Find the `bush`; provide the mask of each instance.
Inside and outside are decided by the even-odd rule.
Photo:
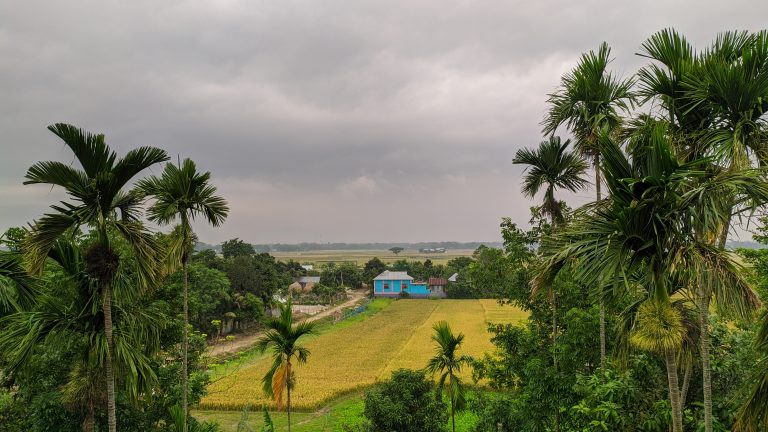
[[[365,393],[364,415],[369,422],[364,429],[373,432],[437,432],[445,430],[448,417],[445,403],[435,397],[433,381],[427,379],[423,372],[403,369],[393,372],[391,380],[380,384]]]

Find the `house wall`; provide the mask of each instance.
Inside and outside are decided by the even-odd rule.
[[[409,280],[374,280],[374,296],[388,297],[389,296],[394,297],[399,296],[402,291],[405,291],[412,296],[419,297],[428,297],[430,292],[426,284],[416,284]],[[389,290],[384,291],[384,285],[386,282],[389,286]]]

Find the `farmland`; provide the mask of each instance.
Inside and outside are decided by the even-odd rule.
[[[344,251],[342,250],[294,252],[273,252],[270,254],[281,261],[293,260],[303,263],[311,263],[316,265],[320,265],[331,262],[347,262],[354,263],[361,266],[373,257],[377,257],[387,264],[389,264],[401,259],[412,261],[422,261],[429,259],[435,264],[444,264],[454,258],[462,256],[471,256],[474,251],[470,249],[450,249],[443,253],[421,253],[415,250],[406,250],[396,255],[387,250],[352,250]]]
[[[357,391],[387,377],[398,368],[422,369],[433,352],[433,344],[430,339],[434,321],[447,320],[455,331],[466,335],[463,353],[478,356],[493,349],[487,331],[487,322],[506,323],[525,319],[525,313],[511,306],[501,306],[492,300],[412,300],[384,301],[378,300],[373,305],[379,312],[349,323],[343,322],[327,329],[317,337],[307,340],[306,346],[312,353],[308,363],[299,367],[296,372],[297,386],[293,394],[294,407],[301,410],[313,410],[342,395]],[[199,409],[236,410],[248,405],[259,406],[272,403],[262,394],[261,379],[269,366],[269,356],[254,355],[242,361],[216,367],[208,395],[202,400]]]

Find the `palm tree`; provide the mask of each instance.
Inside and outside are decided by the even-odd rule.
[[[0,348],[7,359],[6,372],[14,372],[27,363],[37,346],[45,342],[70,341],[74,338],[87,341],[71,368],[68,381],[63,389],[65,403],[72,408],[83,410],[85,415],[83,431],[92,431],[95,423],[95,405],[106,400],[106,392],[104,388],[105,364],[111,356],[121,386],[130,397],[137,401],[141,394],[150,394],[157,377],[152,369],[150,357],[160,350],[160,333],[166,320],[160,303],[143,304],[133,289],[132,269],[123,266],[118,269],[113,281],[114,291],[125,295],[116,296],[114,303],[114,351],[106,343],[103,319],[97,283],[86,272],[86,259],[80,247],[71,240],[62,238],[56,241],[49,251],[48,264],[56,276],[48,291],[41,293],[34,308],[2,317],[0,325],[5,331],[0,334]]]
[[[105,142],[104,135],[90,133],[71,125],[58,123],[47,128],[64,141],[80,164],[81,170],[57,161],[38,162],[27,171],[25,184],[48,184],[64,188],[71,200],[50,206],[54,211],[43,216],[33,224],[32,230],[25,240],[24,253],[29,264],[29,272],[34,275],[41,274],[49,252],[56,241],[81,226],[86,225],[94,231],[96,239],[85,255],[86,271],[96,281],[101,300],[107,349],[105,362],[106,388],[108,403],[108,424],[110,432],[116,432],[115,392],[113,364],[114,352],[112,303],[114,278],[120,267],[121,259],[110,236],[122,238],[130,248],[136,263],[135,273],[138,279],[138,291],[154,286],[159,280],[158,247],[152,235],[144,229],[139,219],[141,199],[140,193],[124,190],[135,176],[148,167],[168,159],[165,151],[152,147],[140,147],[130,151],[120,160]]]
[[[679,152],[688,160],[710,156],[718,167],[733,171],[749,168],[753,161],[763,165],[768,155],[768,140],[764,116],[768,109],[768,49],[768,32],[764,31],[754,34],[743,32],[727,32],[720,34],[711,46],[702,53],[696,53],[684,37],[672,29],[665,29],[653,35],[642,46],[641,55],[654,61],[638,73],[642,97],[647,101],[659,102],[670,124],[670,133]],[[713,431],[711,384],[711,368],[709,358],[709,307],[713,294],[698,286],[696,298],[702,332],[700,342],[704,404],[705,432]],[[731,222],[731,213],[715,233],[703,232],[699,234],[724,249]],[[735,203],[730,206],[729,214],[736,209]]]
[[[426,370],[429,374],[441,374],[437,387],[438,391],[437,395],[439,399],[447,381],[451,410],[452,430],[455,432],[455,412],[463,408],[466,402],[464,384],[459,376],[463,366],[471,364],[472,358],[466,355],[459,356],[457,352],[464,339],[464,334],[454,335],[448,323],[440,320],[433,325],[434,334],[431,339],[437,343],[435,354],[429,361]]]
[[[555,198],[554,193],[558,187],[573,192],[583,189],[587,185],[587,181],[581,177],[586,172],[587,166],[583,159],[576,154],[568,150],[570,139],[562,143],[560,137],[552,136],[547,140],[542,141],[537,149],[522,149],[517,151],[512,163],[527,165],[522,188],[523,194],[532,198],[544,187],[546,188],[542,205],[542,214],[549,216],[553,226],[562,222],[564,218],[560,201]]]
[[[548,102],[550,106],[543,123],[543,133],[553,135],[559,127],[565,125],[576,138],[576,148],[586,157],[592,160],[595,171],[596,202],[601,200],[601,191],[600,152],[597,138],[601,131],[615,132],[622,123],[621,111],[629,111],[633,104],[633,94],[631,90],[634,82],[630,79],[622,80],[606,70],[610,61],[610,48],[606,43],[602,43],[597,52],[591,51],[582,55],[576,67],[562,77],[560,87],[557,91],[549,95]],[[606,351],[605,322],[605,311],[604,302],[600,300],[600,349],[601,367],[605,367]]]
[[[542,239],[541,249],[545,258],[534,282],[535,288],[546,286],[560,267],[571,262],[578,279],[599,286],[611,286],[615,296],[626,294],[632,285],[647,287],[647,297],[659,311],[667,311],[671,294],[680,286],[703,286],[715,293],[723,307],[728,307],[741,316],[748,315],[759,303],[756,294],[742,278],[731,256],[699,236],[699,232],[714,232],[729,216],[727,197],[740,196],[739,204],[768,202],[768,187],[762,171],[719,172],[707,169],[708,160],[697,160],[686,163],[680,163],[670,142],[666,122],[657,122],[642,128],[627,146],[630,155],[626,155],[608,133],[599,136],[600,152],[604,159],[601,165],[610,194],[609,200],[584,207],[574,223]],[[681,432],[681,408],[675,373],[669,370],[668,380],[675,432]],[[671,355],[672,344],[663,346],[665,356]]]
[[[306,363],[310,354],[309,350],[298,343],[300,338],[316,333],[315,323],[309,322],[293,323],[292,307],[290,299],[285,303],[279,305],[280,314],[279,318],[270,318],[266,324],[267,331],[259,340],[256,345],[257,350],[262,353],[271,348],[273,356],[273,364],[262,380],[265,393],[275,399],[278,409],[282,407],[282,399],[283,391],[287,391],[287,404],[288,430],[291,431],[291,390],[295,387],[294,363]]]
[[[545,187],[544,199],[541,208],[543,214],[549,216],[552,228],[563,222],[562,203],[555,198],[555,188],[561,188],[574,192],[586,187],[587,181],[581,177],[588,167],[585,161],[578,155],[568,150],[570,139],[562,143],[560,137],[552,136],[547,140],[542,141],[536,150],[522,149],[517,151],[512,163],[527,165],[522,188],[523,195],[533,198],[541,188]],[[548,291],[552,304],[552,326],[553,330],[552,343],[556,346],[558,333],[557,322],[557,293],[551,285]],[[557,359],[553,352],[554,364],[557,370]],[[556,425],[558,422],[557,418],[560,413],[556,413]]]
[[[183,269],[183,314],[184,320],[182,366],[182,395],[181,408],[184,415],[184,432],[187,432],[188,402],[188,327],[189,323],[188,300],[188,261],[191,250],[193,236],[191,222],[200,217],[213,226],[219,226],[225,219],[229,210],[225,200],[216,195],[216,188],[209,183],[210,172],[198,173],[194,162],[187,158],[181,164],[175,165],[170,163],[166,165],[161,177],[153,176],[138,181],[138,188],[145,194],[154,199],[154,203],[148,210],[149,220],[162,224],[168,224],[178,219],[180,223],[180,231],[175,242],[177,246],[169,249],[181,252],[172,255],[179,259],[174,264],[180,263]]]

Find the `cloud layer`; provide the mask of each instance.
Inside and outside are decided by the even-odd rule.
[[[613,46],[615,71],[627,75],[644,62],[634,54],[643,40],[659,28],[674,26],[702,45],[724,29],[756,29],[764,25],[765,6],[756,1],[625,2],[621,1],[538,2],[482,1],[234,1],[0,1],[0,129],[3,133],[0,163],[0,227],[23,224],[42,214],[61,193],[41,186],[20,186],[26,168],[41,158],[71,161],[71,156],[44,127],[60,120],[105,133],[109,143],[121,153],[138,145],[157,145],[180,157],[191,157],[209,171],[232,207],[231,217],[221,229],[198,228],[202,240],[214,243],[236,236],[255,242],[497,240],[498,222],[503,215],[525,224],[531,203],[518,193],[521,168],[510,165],[515,149],[538,143],[546,95],[555,88],[562,73],[572,67],[580,53],[606,41]],[[572,198],[575,205],[588,199],[589,191]]]

